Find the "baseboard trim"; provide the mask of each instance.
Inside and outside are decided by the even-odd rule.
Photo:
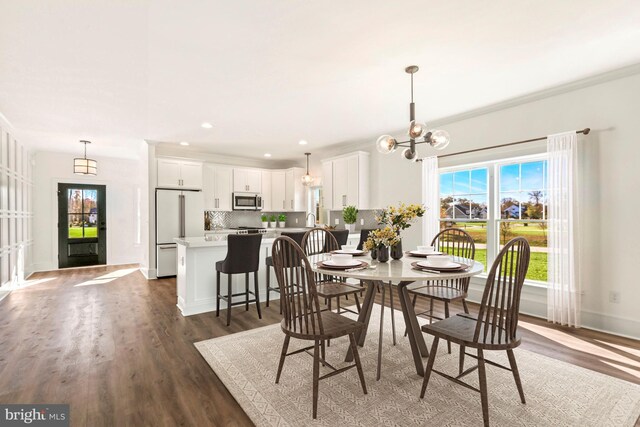
[[[147,280],[153,280],[157,279],[157,276],[156,269],[144,268],[140,268],[140,271]]]

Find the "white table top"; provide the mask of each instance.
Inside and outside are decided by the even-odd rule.
[[[424,258],[412,257],[406,255],[399,260],[390,259],[387,263],[382,263],[372,260],[369,256],[353,257],[355,259],[364,261],[375,267],[351,272],[333,269],[322,269],[317,266],[317,262],[330,259],[330,254],[319,254],[308,257],[314,272],[320,272],[329,275],[364,280],[368,280],[391,281],[395,283],[403,281],[443,280],[461,278],[473,276],[482,273],[484,268],[482,264],[476,261],[464,258],[454,257],[454,261],[473,266],[466,271],[453,273],[430,273],[413,270],[411,263],[418,261],[424,260]]]

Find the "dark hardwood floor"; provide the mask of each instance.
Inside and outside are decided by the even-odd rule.
[[[70,403],[72,426],[108,426],[148,425],[229,426],[253,425],[194,347],[195,342],[274,323],[280,320],[277,301],[268,310],[263,306],[263,319],[259,321],[254,307],[246,313],[241,307],[234,309],[231,327],[224,326],[224,320],[211,313],[183,318],[176,306],[175,279],[146,281],[135,266],[89,268],[39,273],[31,277],[29,286],[13,292],[0,303],[0,403]],[[523,348],[625,380],[640,384],[640,342],[593,331],[554,327],[539,319],[521,316]]]

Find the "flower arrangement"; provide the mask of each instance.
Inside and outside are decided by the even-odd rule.
[[[366,251],[370,251],[374,249],[385,247],[387,248],[391,246],[395,245],[400,242],[400,238],[391,226],[387,226],[383,228],[371,231],[368,238],[363,245]]]
[[[426,211],[425,206],[418,204],[412,204],[406,205],[403,203],[396,207],[391,206],[381,211],[380,215],[376,216],[376,219],[380,225],[384,225],[392,228],[394,232],[399,234],[403,230],[409,228],[414,220],[423,216]]]

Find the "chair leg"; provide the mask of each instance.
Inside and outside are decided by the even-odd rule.
[[[245,273],[245,311],[248,311],[249,309],[249,273]]]
[[[314,351],[313,374],[313,419],[317,419],[318,390],[319,388],[319,364],[320,359],[319,350],[319,340],[316,340],[314,344]]]
[[[289,335],[285,335],[285,337],[282,349],[277,372],[276,379],[275,383],[278,384],[279,382],[284,363],[290,340],[290,336]]]
[[[362,367],[360,360],[356,342],[355,335],[354,333],[349,334],[350,344],[354,358],[354,360],[363,391],[364,394],[367,394],[367,390]]]
[[[430,298],[429,313],[429,324],[432,324],[433,322],[433,312],[434,302],[433,298]]]
[[[390,306],[391,314],[392,332],[393,344],[395,347],[396,343],[396,333],[395,326],[394,305],[393,288],[391,282],[389,282],[389,288]]]
[[[525,398],[518,369],[516,361],[515,356],[512,349],[508,349],[507,352],[511,368],[517,387],[522,403],[526,404]]]
[[[463,307],[465,314],[469,314],[469,311],[468,306],[466,300],[463,299],[462,301]]]
[[[337,314],[340,314],[341,312],[341,306],[340,297],[339,295],[336,299],[337,305]]]
[[[226,325],[229,326],[230,324],[231,318],[231,314],[232,292],[232,275],[228,274],[227,276],[228,278],[227,306],[227,318]]]
[[[484,426],[489,427],[488,397],[486,378],[485,362],[482,349],[478,349],[478,369],[480,389],[483,417]]]
[[[424,397],[428,384],[432,370],[435,360],[439,339],[438,337],[434,337],[431,350],[429,356],[428,362],[427,363],[422,385],[420,397],[422,399]]]
[[[444,303],[445,307],[445,318],[449,318],[449,303],[445,301]],[[448,339],[447,341],[447,345],[448,353],[451,354],[451,343]]]
[[[459,376],[464,371],[464,367],[465,355],[466,347],[462,345],[460,345],[459,350]]]
[[[220,303],[220,277],[221,273],[218,271],[216,271],[216,317],[219,317]]]
[[[323,339],[321,342],[321,349],[320,347],[321,353],[321,357],[322,365],[325,366],[326,358],[326,351],[325,342]]]
[[[254,281],[255,303],[259,318],[260,319],[262,319],[261,312],[260,302],[259,297],[258,276],[258,272],[254,272]]]
[[[270,266],[267,265],[266,268],[266,305],[267,309],[269,307],[270,299]]]
[[[361,307],[358,296],[357,294],[354,294],[355,301],[357,309],[358,314],[360,313]]]

